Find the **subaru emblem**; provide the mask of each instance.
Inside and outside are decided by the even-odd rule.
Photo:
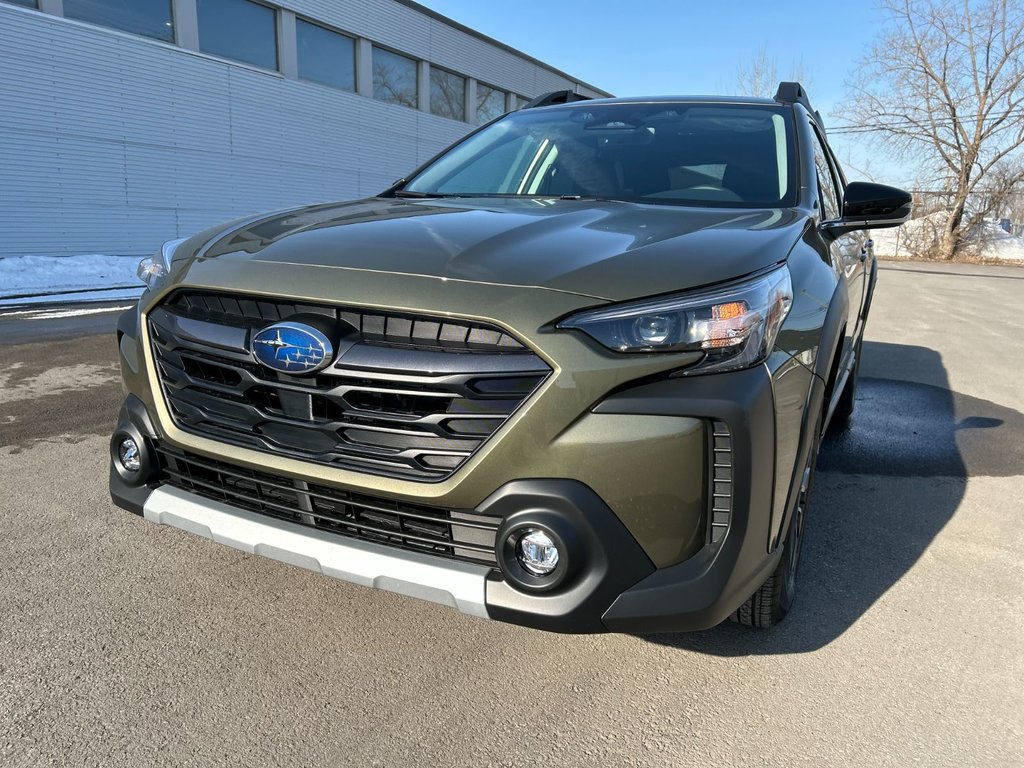
[[[293,322],[280,322],[267,326],[253,335],[252,352],[256,360],[267,368],[284,373],[299,374],[312,373],[321,369],[331,362],[334,352],[331,341],[320,331],[305,324]]]

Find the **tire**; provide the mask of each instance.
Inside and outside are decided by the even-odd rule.
[[[858,341],[855,347],[855,354],[854,365],[846,381],[838,400],[829,425],[830,431],[834,432],[843,430],[849,427],[855,407],[857,384],[861,359],[863,336]]]
[[[730,620],[741,625],[759,628],[769,628],[781,622],[789,612],[796,598],[797,578],[804,537],[808,502],[813,483],[821,437],[821,415],[814,426],[814,441],[805,462],[796,504],[792,513],[784,542],[781,558],[775,570],[757,590],[730,616]]]

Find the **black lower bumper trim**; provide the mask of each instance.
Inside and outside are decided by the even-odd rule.
[[[626,632],[670,632],[706,629],[723,621],[765,580],[774,567],[780,552],[769,554],[768,547],[774,482],[775,418],[771,379],[765,367],[761,366],[732,373],[690,379],[681,387],[678,380],[652,383],[607,399],[598,406],[599,412],[697,416],[724,421],[731,431],[733,456],[732,509],[728,529],[723,539],[709,544],[693,557],[677,565],[659,570],[620,594],[602,618],[608,630]]]
[[[512,588],[496,571],[489,577],[486,592],[486,604],[490,618],[540,629],[565,633],[595,633],[608,631],[600,618],[620,593],[656,570],[640,546],[616,516],[593,490],[578,481],[562,479],[513,480],[486,500],[477,510],[482,514],[498,516],[517,525],[527,525],[532,521],[573,532],[572,552],[567,553],[572,563],[572,574],[552,593],[529,593]]]
[[[111,441],[111,461],[109,471],[109,486],[111,498],[114,504],[136,515],[142,515],[145,502],[155,485],[148,481],[156,470],[156,459],[152,448],[155,431],[151,420],[143,402],[133,395],[129,395],[123,403]],[[143,467],[138,478],[133,478],[127,473],[118,469],[116,454],[116,444],[123,435],[130,435],[140,447]]]

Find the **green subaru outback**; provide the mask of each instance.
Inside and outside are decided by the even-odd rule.
[[[150,520],[344,580],[447,604],[465,613],[560,632],[647,632],[704,629],[729,617],[762,628],[780,620],[793,604],[808,498],[822,432],[851,415],[863,332],[877,271],[866,228],[896,226],[910,216],[910,195],[888,186],[847,182],[825,138],[824,125],[797,83],[783,83],[774,99],[650,98],[588,100],[568,92],[548,94],[474,132],[377,197],[315,205],[242,219],[172,243],[139,266],[149,290],[117,326],[126,398],[111,443],[110,488],[115,503]]]

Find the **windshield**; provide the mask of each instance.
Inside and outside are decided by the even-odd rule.
[[[412,179],[397,194],[424,196],[522,196],[599,198],[639,202],[736,207],[781,207],[795,204],[792,128],[785,108],[766,105],[659,103],[629,103],[518,111],[489,126],[454,147]]]

